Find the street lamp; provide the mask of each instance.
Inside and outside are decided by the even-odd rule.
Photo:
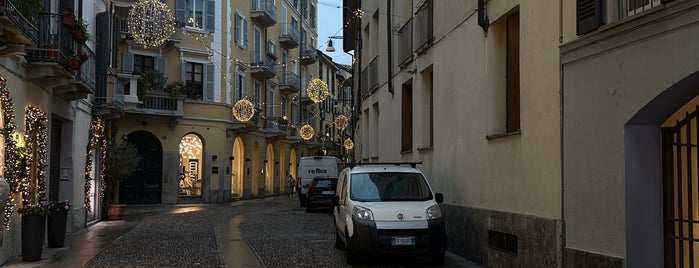
[[[328,42],[328,44],[326,48],[326,52],[334,52],[336,51],[333,45],[333,43],[332,39],[343,39],[343,36],[330,36]]]

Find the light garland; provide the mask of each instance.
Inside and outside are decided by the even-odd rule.
[[[133,5],[129,12],[129,16],[127,20],[128,28],[129,32],[137,43],[141,44],[145,48],[161,46],[174,32],[174,19],[167,5],[158,0],[143,0]]]
[[[39,109],[33,106],[27,106],[25,110],[25,145],[24,156],[26,163],[27,176],[22,181],[22,199],[23,207],[42,205],[46,198],[45,172],[47,157],[47,143],[48,139],[47,130],[47,119],[46,114]]]
[[[349,122],[349,121],[347,117],[343,115],[339,115],[334,121],[334,124],[336,128],[340,130],[344,130],[347,126]]]
[[[255,109],[253,103],[246,99],[240,99],[242,100],[237,101],[233,107],[233,108],[232,112],[234,117],[238,120],[242,122],[246,122],[250,120],[254,116],[255,112]]]
[[[10,193],[5,205],[5,209],[3,213],[3,227],[8,230],[10,229],[10,219],[14,212],[16,203],[14,198],[15,194],[19,193],[22,178],[25,171],[22,166],[23,158],[15,138],[16,134],[16,124],[14,123],[15,111],[12,99],[6,85],[7,80],[0,76],[0,100],[2,107],[3,115],[3,125],[0,131],[3,137],[5,154],[3,175],[10,187]]]
[[[316,78],[314,78],[310,83],[306,89],[306,92],[309,98],[316,103],[322,102],[324,100],[329,96],[329,91],[327,85],[323,80]]]
[[[87,148],[87,155],[85,171],[84,200],[84,208],[87,214],[92,211],[90,200],[91,191],[92,187],[91,182],[92,181],[91,174],[93,166],[92,161],[93,154],[92,151],[97,149],[101,154],[103,158],[106,154],[106,145],[107,143],[104,134],[104,124],[101,118],[99,117],[92,121],[89,133],[90,139]],[[100,178],[100,197],[103,197],[104,187],[105,189],[104,180],[104,167],[107,165],[101,165],[99,176]]]
[[[310,125],[306,124],[299,129],[299,136],[305,140],[310,140],[313,136],[315,133],[314,129]]]
[[[199,137],[193,134],[189,134],[183,137],[179,145],[180,163],[182,163],[186,160],[199,158],[200,154],[201,156],[202,143]]]
[[[345,148],[345,149],[350,150],[354,148],[354,144],[352,140],[349,138],[347,138],[344,142],[343,144]]]

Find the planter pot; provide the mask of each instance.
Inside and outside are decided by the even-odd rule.
[[[124,215],[124,211],[125,205],[123,204],[110,204],[107,209],[108,211],[108,220],[122,220]]]
[[[46,216],[40,215],[21,216],[21,226],[22,228],[21,233],[22,255],[22,259],[26,262],[39,261],[41,258],[44,240],[46,221]]]
[[[75,57],[72,57],[68,59],[68,66],[72,69],[76,70],[80,70],[80,69],[82,62],[79,58]]]
[[[59,51],[57,46],[52,44],[50,44],[45,46],[46,50],[46,54],[47,58],[54,60],[58,60],[59,56]]]
[[[63,15],[62,18],[62,23],[66,28],[71,29],[76,28],[76,20],[74,16],[67,15]]]
[[[63,211],[61,212],[52,212],[47,218],[47,230],[48,248],[60,248],[64,246],[66,230],[67,220],[67,211]]]
[[[78,42],[77,43],[83,44],[87,41],[86,40],[85,34],[80,27],[72,27],[74,28],[69,28],[69,30],[74,41]]]

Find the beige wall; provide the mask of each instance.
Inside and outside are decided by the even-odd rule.
[[[697,2],[676,3],[656,12],[627,19],[621,23],[605,26],[605,30],[593,33],[573,40],[562,46],[563,94],[563,133],[565,196],[566,245],[571,248],[624,258],[633,245],[627,242],[635,237],[628,237],[629,228],[646,223],[625,221],[629,218],[629,196],[636,193],[636,182],[626,174],[645,167],[641,166],[629,166],[628,161],[634,155],[624,155],[630,146],[625,146],[625,127],[639,111],[666,90],[697,71],[699,67],[695,60],[699,29],[696,25]],[[666,108],[675,111],[681,106],[669,101]],[[575,22],[569,11],[564,21],[568,24]],[[663,218],[661,213],[648,211],[657,217]],[[661,186],[660,174],[657,174],[657,184]],[[667,100],[673,100],[671,96],[662,96]],[[660,126],[661,121],[651,126]]]

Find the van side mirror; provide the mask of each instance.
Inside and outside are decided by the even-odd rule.
[[[338,195],[334,195],[336,196],[333,196],[332,203],[333,201],[333,206],[339,206],[339,202],[340,198]]]
[[[437,204],[439,204],[443,203],[444,199],[443,194],[441,193],[435,193],[435,200]]]

